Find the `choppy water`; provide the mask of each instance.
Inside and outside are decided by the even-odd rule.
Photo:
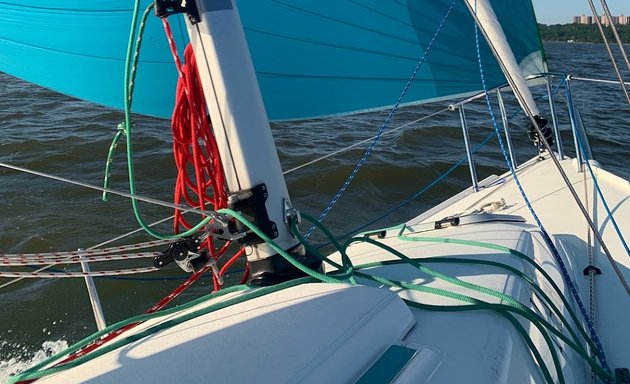
[[[121,113],[53,93],[0,73],[0,161],[100,186],[107,151],[117,125],[122,119]],[[127,199],[114,196],[107,202],[102,201],[98,192],[0,168],[0,253],[61,251],[89,247],[137,228]],[[383,137],[366,164],[325,222],[337,234],[343,234],[379,216],[429,183],[465,156],[457,113],[448,112]],[[0,382],[11,371],[49,352],[76,341],[95,330],[83,281],[79,279],[21,281],[0,289]],[[630,110],[617,86],[573,82],[576,103],[581,109],[596,159],[614,173],[630,180],[628,141],[630,137]],[[371,136],[377,132],[385,117],[383,112],[341,118],[274,124],[272,128],[283,167],[287,170]],[[167,201],[172,199],[175,170],[171,155],[170,128],[167,121],[138,117],[135,142],[138,189],[140,194]],[[318,215],[352,170],[366,148],[367,144],[286,175],[293,203],[302,211]],[[175,280],[126,280],[98,279],[97,284],[108,323],[142,312],[179,283]],[[614,78],[603,45],[550,43],[546,45],[551,71],[572,73],[580,76]],[[384,226],[408,219],[470,185],[468,168],[462,165],[439,185],[375,225]],[[506,169],[496,141],[492,139],[475,157],[480,179]],[[468,114],[472,143],[480,143],[492,130],[485,105],[481,102],[469,107]],[[519,161],[528,159],[536,154],[525,134],[527,122],[520,116],[513,120],[512,131]],[[446,107],[442,105],[401,109],[389,127],[393,128]],[[116,157],[112,188],[126,190],[125,157],[121,147]],[[561,94],[557,98],[565,146],[570,155],[572,143]],[[170,216],[171,210],[142,204],[142,213],[148,222]],[[183,295],[183,300],[211,290],[210,282],[206,279]],[[173,268],[154,276],[171,277],[182,276]],[[136,235],[124,242],[144,241],[146,236]],[[542,111],[548,110],[546,102],[540,102]],[[0,286],[10,280],[0,278]]]

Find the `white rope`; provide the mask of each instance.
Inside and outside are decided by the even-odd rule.
[[[48,253],[33,253],[11,254],[0,254],[0,259],[5,258],[39,259],[56,258],[68,257],[91,256],[103,255],[147,248],[168,244],[171,242],[167,240],[156,240],[146,242],[121,246],[99,249],[91,249],[83,251],[52,252]]]
[[[145,230],[142,228],[138,228],[131,231],[100,243],[88,248],[83,252],[90,251],[114,242],[125,238]],[[0,289],[7,287],[20,281],[25,278],[21,276],[1,285],[0,284]],[[173,216],[168,217],[149,224],[149,228],[160,224],[173,218]],[[33,272],[40,272],[53,267],[56,264],[51,264],[38,269]]]
[[[147,267],[143,268],[136,268],[121,270],[98,271],[84,272],[40,272],[36,271],[32,272],[16,272],[0,271],[0,278],[83,278],[87,276],[111,276],[148,273],[157,271],[160,269],[153,267]]]
[[[43,259],[50,258],[73,257],[79,257],[80,255],[89,256],[105,255],[115,253],[148,248],[167,244],[171,243],[167,240],[157,240],[146,242],[115,247],[98,249],[93,249],[82,251],[55,252],[47,253],[34,253],[12,254],[0,254],[0,258],[30,258]]]
[[[33,258],[13,257],[4,257],[0,256],[0,265],[9,266],[41,265],[58,264],[74,264],[84,262],[101,262],[136,259],[156,257],[163,254],[160,252],[146,252],[144,253],[113,255],[114,256],[107,255],[87,256],[83,258],[79,256],[68,258],[63,257],[47,258],[41,258],[37,257]]]

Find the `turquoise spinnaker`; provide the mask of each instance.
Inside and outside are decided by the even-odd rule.
[[[395,103],[447,12],[453,0],[237,0],[265,104],[270,120],[287,120],[349,113],[386,107]],[[132,9],[130,0],[23,0],[0,2],[0,71],[68,95],[114,108],[122,108],[124,66]],[[455,5],[403,102],[409,104],[445,99],[471,94],[481,89],[474,34],[474,22],[463,0],[456,0]],[[177,75],[160,20],[151,16],[145,32],[133,104],[133,112],[160,117],[169,117],[173,107]],[[493,7],[525,76],[545,72],[544,55],[531,2],[526,0],[492,0]],[[506,82],[486,43],[482,41],[481,48],[487,85],[492,88]],[[179,16],[169,18],[181,53],[188,40],[183,18]],[[151,2],[142,0],[143,8]]]

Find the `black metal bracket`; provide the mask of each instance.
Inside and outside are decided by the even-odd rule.
[[[380,231],[368,232],[363,235],[365,238],[375,237],[379,239],[383,239],[386,237],[387,231],[385,230],[378,230]]]
[[[460,225],[460,219],[459,215],[454,217],[447,217],[434,223],[434,229],[441,229],[445,227],[445,225],[456,226]]]
[[[195,0],[155,0],[154,5],[155,13],[156,17],[165,18],[173,14],[186,13],[191,23],[196,24],[201,21],[200,15]]]
[[[584,276],[588,276],[592,273],[591,272],[595,275],[601,275],[602,273],[601,269],[598,268],[592,265],[588,265],[583,271]]]
[[[278,237],[278,229],[276,224],[270,220],[265,203],[268,197],[267,186],[263,183],[256,186],[250,189],[242,190],[229,195],[228,200],[228,207],[232,210],[236,211],[243,215],[247,220],[251,222],[263,232],[272,239]],[[264,242],[260,237],[249,230],[241,223],[236,221],[236,232],[246,233],[247,234],[238,240],[239,244],[249,244],[247,245],[259,244]]]
[[[208,259],[208,255],[204,252],[197,254],[199,250],[201,242],[198,237],[186,237],[188,238],[183,238],[169,245],[168,249],[159,255],[154,257],[153,261],[156,268],[162,268],[171,263],[175,262],[186,271],[190,272],[199,268],[199,264],[203,265]]]

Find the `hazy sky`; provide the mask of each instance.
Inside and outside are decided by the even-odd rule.
[[[576,16],[584,14],[588,15],[592,15],[589,5],[588,0],[532,0],[538,21],[544,24],[563,24],[572,22],[572,16]],[[613,15],[630,15],[630,0],[607,0],[608,7]],[[598,0],[592,0],[599,14],[603,14],[600,1]]]

